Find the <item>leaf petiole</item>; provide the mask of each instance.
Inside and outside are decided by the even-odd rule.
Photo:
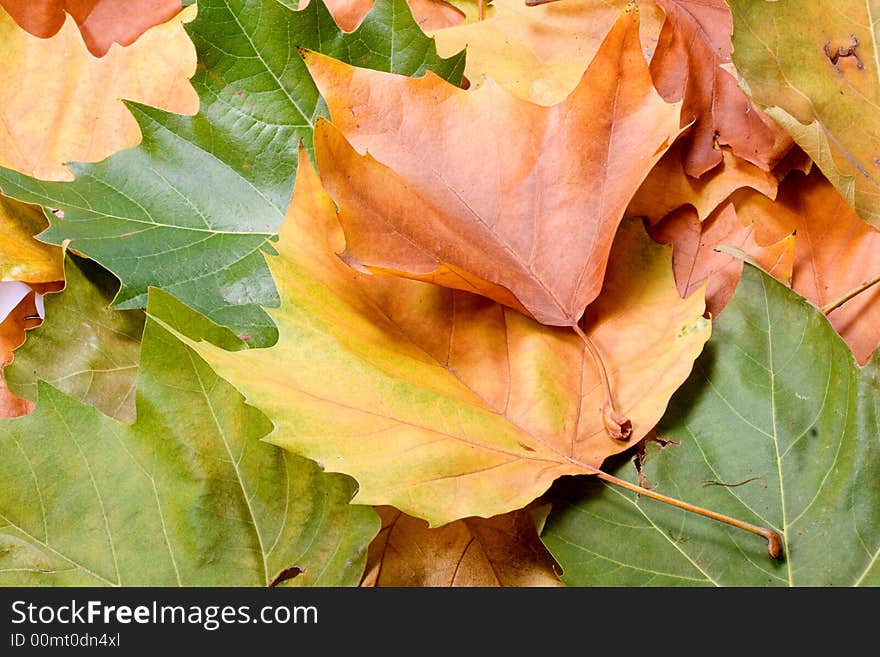
[[[594,362],[599,373],[605,396],[605,400],[602,407],[602,417],[605,428],[609,435],[614,439],[624,441],[628,440],[632,432],[632,424],[630,420],[615,410],[610,383],[603,360],[596,346],[576,323],[572,328],[577,335],[581,338]]]
[[[821,312],[826,315],[830,313],[856,296],[869,289],[880,282],[880,273],[872,278],[866,280],[856,287],[833,301],[825,305],[820,308]]]
[[[783,559],[785,553],[782,535],[775,530],[755,525],[662,494],[655,491],[632,483],[609,474],[600,469],[584,463],[578,463],[591,474],[608,483],[631,491],[695,514],[704,516],[764,537],[768,543],[768,554],[775,559]]]

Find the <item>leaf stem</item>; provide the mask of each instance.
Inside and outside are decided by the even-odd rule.
[[[585,463],[578,462],[579,465],[598,478],[611,484],[631,491],[695,514],[700,515],[764,537],[768,543],[768,554],[775,559],[784,559],[783,539],[780,533],[775,530],[751,524],[662,494],[647,488],[626,481]]]
[[[856,296],[867,290],[879,282],[880,282],[880,273],[872,278],[864,281],[859,285],[837,299],[821,307],[821,312],[826,315],[836,309]]]
[[[614,407],[613,397],[607,372],[602,357],[594,343],[583,331],[578,324],[574,324],[572,328],[577,335],[582,339],[599,373],[605,397],[602,409],[602,419],[606,430],[612,438],[623,441],[628,440],[632,432],[632,424],[630,420],[616,411]]]

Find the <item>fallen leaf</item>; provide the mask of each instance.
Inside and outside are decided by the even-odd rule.
[[[408,516],[391,507],[377,507],[377,511],[382,519],[382,530],[370,546],[363,586],[398,587],[557,587],[562,585],[554,570],[555,564],[537,534],[534,520],[527,509],[491,518],[467,518],[436,528],[430,528],[424,520]]]
[[[632,3],[627,0],[568,0],[530,7],[521,0],[494,0],[492,10],[485,20],[465,23],[454,27],[429,31],[441,55],[449,56],[467,47],[465,74],[474,88],[480,86],[485,78],[489,78],[519,98],[544,105],[553,105],[563,101],[576,88],[589,64],[600,50],[601,44],[624,8]],[[663,16],[652,1],[642,1],[637,4],[642,16],[641,35],[643,56],[650,59]]]
[[[367,548],[380,526],[373,510],[348,504],[354,487],[350,479],[322,474],[314,464],[260,441],[273,425],[263,414],[251,407],[195,355],[156,322],[148,321],[144,333],[137,397],[137,422],[123,425],[40,381],[35,410],[25,417],[0,421],[0,580],[2,586],[268,586],[294,565],[303,572],[285,583],[296,586],[356,586],[363,573]],[[161,308],[161,298],[151,308]]]
[[[317,0],[299,13],[274,0],[247,3],[236,13],[222,0],[200,0],[197,18],[187,27],[198,50],[199,66],[192,82],[202,101],[198,115],[186,118],[141,105],[128,106],[142,128],[142,143],[95,164],[71,164],[77,180],[67,183],[43,183],[3,168],[0,172],[2,191],[25,201],[63,210],[40,239],[60,245],[68,239],[71,247],[115,273],[122,284],[112,307],[122,310],[144,308],[149,285],[166,290],[217,323],[231,328],[250,345],[272,345],[278,333],[261,307],[276,305],[278,297],[261,251],[271,251],[270,241],[283,219],[296,171],[296,146],[301,140],[310,145],[314,119],[323,111],[320,96],[293,44],[304,44],[344,59],[405,74],[418,74],[430,68],[451,79],[461,79],[463,56],[446,61],[436,56],[432,43],[414,23],[404,0],[379,0],[355,33],[342,33],[321,1]]]
[[[704,220],[735,191],[744,187],[750,187],[770,198],[775,197],[778,181],[773,172],[765,171],[736,156],[727,148],[720,149],[721,163],[697,179],[685,173],[682,152],[684,141],[677,140],[650,172],[630,202],[626,212],[630,216],[644,217],[654,224],[673,211],[688,204],[695,209],[700,220]]]
[[[144,314],[141,310],[117,311],[109,307],[119,287],[119,281],[93,262],[68,253],[66,261],[66,282],[62,293],[48,295],[45,299],[46,319],[39,327],[29,331],[26,342],[14,352],[12,362],[5,370],[6,382],[16,395],[29,400],[37,400],[38,381],[44,381],[80,402],[93,406],[105,414],[125,422],[134,422],[136,383]]]
[[[27,285],[18,282],[0,283],[0,288],[7,286],[15,286],[22,289],[14,291],[4,308],[2,318],[0,318],[0,367],[4,366],[11,362],[13,357],[13,351],[23,344],[26,338],[26,331],[40,325],[44,316],[42,296],[47,293],[57,291],[63,288],[64,281]]]
[[[39,241],[33,237],[49,225],[40,207],[21,203],[0,194],[0,281],[20,281],[26,283],[47,283],[64,280],[62,249]]]
[[[475,292],[527,313],[546,325],[574,326],[600,291],[612,241],[629,199],[678,132],[679,104],[667,104],[655,93],[639,44],[637,10],[623,12],[575,91],[561,104],[548,108],[517,99],[490,82],[473,91],[464,91],[430,74],[417,80],[360,69],[314,53],[305,54],[307,65],[327,102],[333,125],[320,120],[315,131],[316,156],[323,183],[332,197],[344,208],[340,215],[347,242],[343,259],[358,270],[388,272]]]
[[[880,354],[862,369],[856,364],[848,348],[820,312],[803,298],[748,264],[734,298],[714,324],[713,335],[688,382],[676,393],[656,432],[676,442],[643,463],[642,470],[656,490],[743,520],[774,528],[784,534],[785,560],[767,560],[765,541],[739,529],[604,485],[594,478],[575,478],[552,490],[547,500],[553,504],[541,537],[563,569],[562,580],[570,586],[634,586],[839,587],[880,585],[880,448]],[[632,482],[638,480],[635,468],[625,463],[615,474]]]
[[[491,517],[522,508],[539,496],[559,475],[585,472],[644,436],[662,414],[671,393],[685,380],[710,331],[700,293],[681,301],[672,278],[669,250],[651,241],[638,221],[627,221],[616,241],[603,293],[591,307],[582,325],[604,358],[615,399],[634,426],[630,441],[614,441],[605,431],[601,410],[604,398],[598,373],[582,342],[571,330],[540,325],[523,315],[477,295],[394,277],[365,276],[344,265],[335,254],[344,244],[333,201],[322,191],[316,173],[304,161],[300,166],[292,203],[277,244],[278,256],[268,258],[282,299],[280,308],[269,310],[280,331],[275,347],[230,352],[202,342],[189,342],[219,373],[271,417],[277,428],[268,441],[319,461],[326,471],[351,473],[359,482],[355,503],[393,506],[436,527],[469,516]]]
[[[656,241],[673,246],[673,269],[680,294],[685,299],[705,284],[706,312],[712,317],[718,316],[734,294],[743,269],[743,259],[717,249],[721,246],[736,247],[750,256],[754,263],[781,281],[791,284],[796,238],[794,230],[778,235],[769,244],[759,244],[756,240],[756,225],[744,223],[737,215],[733,203],[727,202],[703,222],[691,208],[683,208],[670,214],[648,231]]]
[[[26,415],[32,411],[34,407],[33,402],[20,398],[10,391],[6,383],[4,370],[0,367],[0,418],[12,418]]]
[[[66,164],[72,161],[98,161],[117,151],[138,144],[142,138],[138,123],[121,99],[143,103],[181,114],[192,115],[198,111],[199,99],[189,80],[196,68],[196,52],[182,25],[196,15],[194,5],[181,12],[167,22],[149,29],[131,46],[114,49],[99,60],[89,53],[72,17],[68,17],[58,33],[46,40],[33,36],[18,26],[9,14],[0,8],[0,58],[5,63],[0,72],[0,164],[43,180],[70,180],[74,177]]]
[[[880,231],[864,222],[818,169],[814,168],[808,177],[797,171],[789,174],[780,186],[775,202],[755,193],[739,195],[735,201],[737,213],[743,223],[755,225],[757,240],[761,243],[773,242],[781,234],[796,233],[794,257],[791,285],[794,290],[821,308],[831,303],[873,277],[880,275]],[[880,344],[880,286],[873,286],[829,313],[828,319],[849,345],[860,365],[867,362]]]
[[[841,0],[832,4],[810,0],[798,2],[779,2],[731,0],[729,4],[734,18],[734,62],[746,89],[754,101],[789,129],[802,148],[807,151],[865,221],[880,228],[880,69],[876,30],[880,9],[876,1]]]
[[[771,170],[786,153],[793,143],[791,137],[771,119],[764,115],[738,87],[737,80],[724,66],[731,63],[731,37],[733,23],[726,0],[655,0],[666,13],[658,44],[650,65],[652,76],[659,92],[669,102],[683,100],[682,127],[695,120],[695,124],[684,137],[684,170],[689,176],[700,177],[723,161],[719,146],[729,146],[735,155],[766,171]]]
[[[415,21],[423,31],[438,29],[455,25],[464,20],[464,14],[452,5],[442,0],[406,0]],[[376,0],[325,0],[325,4],[339,26],[343,31],[352,32],[357,28],[373,6]],[[301,9],[308,5],[310,0],[300,0],[297,8]],[[448,54],[455,55],[463,49],[459,48]]]
[[[173,18],[182,8],[181,0],[127,0],[123,2],[112,0],[0,0],[0,4],[15,20],[20,27],[37,37],[50,38],[58,32],[66,22],[68,14],[74,19],[91,54],[101,58],[109,51],[113,43],[128,47],[150,28]]]

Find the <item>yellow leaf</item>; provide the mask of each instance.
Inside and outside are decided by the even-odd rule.
[[[48,222],[42,212],[38,207],[16,201],[10,198],[0,195],[0,281],[21,281],[27,283],[46,283],[64,280],[63,255],[61,247],[43,243],[34,238],[36,234],[48,227]]]
[[[640,222],[626,221],[614,246],[604,291],[589,309],[582,326],[603,356],[619,411],[633,421],[629,441],[613,440],[606,432],[600,410],[604,397],[596,367],[572,329],[544,326],[515,311],[482,297],[405,278],[363,275],[346,266],[336,255],[345,246],[333,205],[303,153],[292,202],[279,236],[278,255],[268,258],[281,298],[281,308],[268,309],[279,329],[279,342],[270,348],[228,352],[204,342],[189,343],[224,377],[273,420],[276,428],[267,440],[320,462],[327,471],[349,473],[360,483],[354,504],[391,505],[437,526],[470,516],[490,517],[525,507],[561,475],[594,472],[607,456],[623,451],[645,436],[661,417],[672,394],[687,377],[710,332],[701,292],[681,300],[672,274],[670,249],[650,240]]]
[[[119,150],[140,143],[141,134],[137,123],[121,99],[131,100],[181,114],[194,115],[199,107],[198,96],[188,80],[196,70],[196,49],[182,26],[194,18],[196,9],[194,4],[167,22],[149,29],[132,45],[123,48],[114,44],[103,58],[96,58],[89,52],[73,17],[68,16],[59,32],[49,39],[37,38],[19,27],[9,14],[0,8],[0,60],[5,64],[0,71],[0,165],[45,180],[70,180],[74,177],[64,163],[76,161],[96,162]]]
[[[494,0],[490,16],[484,20],[427,32],[436,40],[438,53],[445,58],[467,48],[465,75],[474,87],[480,86],[486,76],[520,98],[544,105],[551,105],[561,102],[574,90],[607,34],[628,2],[624,0],[568,0],[529,7],[521,0]],[[641,39],[646,58],[654,51],[663,17],[662,12],[650,1],[641,1],[639,5],[641,16]]]

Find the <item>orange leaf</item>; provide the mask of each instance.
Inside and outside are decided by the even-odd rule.
[[[382,519],[382,529],[370,546],[362,586],[397,587],[562,587],[555,570],[555,561],[539,539],[530,510],[521,510],[490,518],[467,518],[436,528],[430,528],[425,521],[405,515],[392,507],[377,507],[377,511]]]
[[[99,60],[89,53],[72,17],[68,17],[58,33],[48,39],[36,38],[20,28],[4,10],[0,9],[0,59],[5,63],[0,72],[0,165],[46,180],[71,180],[73,176],[64,163],[75,161],[100,161],[115,151],[140,143],[141,135],[137,122],[120,99],[132,100],[182,114],[196,114],[199,106],[198,96],[189,81],[196,68],[196,49],[182,26],[196,15],[192,5],[168,22],[149,29],[133,44],[124,48],[114,48]]]
[[[423,31],[449,27],[457,24],[464,20],[464,14],[454,6],[442,0],[407,0],[415,20]],[[373,7],[375,0],[324,0],[325,4],[336,22],[343,31],[350,32],[354,31]],[[299,0],[298,9],[302,9],[308,5],[310,0]]]
[[[275,246],[279,256],[267,258],[281,297],[280,308],[268,309],[280,332],[275,347],[229,352],[205,342],[186,341],[219,373],[273,420],[277,429],[267,440],[320,462],[327,471],[348,473],[359,481],[355,503],[392,506],[437,526],[471,516],[490,517],[525,507],[563,474],[592,473],[611,454],[619,453],[645,436],[661,417],[672,394],[687,377],[710,332],[700,292],[681,301],[672,278],[669,249],[652,242],[639,221],[627,220],[619,231],[603,290],[581,323],[605,361],[619,411],[632,420],[632,434],[628,442],[610,438],[603,423],[601,378],[582,341],[569,329],[546,326],[481,296],[397,277],[364,276],[343,264],[336,254],[344,244],[334,204],[323,191],[306,155],[302,155],[292,202]]]
[[[737,213],[743,222],[754,224],[758,241],[764,243],[774,240],[782,233],[797,232],[791,285],[794,290],[820,307],[830,303],[857,287],[867,279],[880,274],[880,231],[863,221],[817,167],[806,176],[797,171],[790,173],[782,183],[775,203],[756,193],[749,193],[735,199]],[[828,319],[848,344],[861,365],[866,364],[880,343],[880,286],[874,286],[829,313]]]
[[[318,122],[314,139],[319,170],[327,190],[344,209],[340,216],[347,242],[345,261],[362,271],[383,271],[475,292],[528,313],[544,325],[574,326],[601,289],[611,244],[627,204],[642,181],[678,133],[679,105],[665,103],[654,90],[639,42],[637,10],[621,14],[576,90],[560,104],[548,108],[515,98],[490,81],[473,91],[464,91],[431,74],[415,79],[356,68],[314,53],[306,53],[306,62],[328,105],[333,123]]]
[[[523,0],[496,0],[490,5],[486,2],[486,19],[430,32],[441,56],[450,56],[467,48],[465,75],[475,89],[488,77],[517,97],[544,105],[557,104],[566,98],[577,86],[590,62],[598,52],[605,37],[627,4],[629,0],[567,0],[528,7]],[[644,56],[649,59],[654,49],[662,20],[662,13],[653,3],[643,0],[639,5],[642,20],[640,30]]]
[[[730,73],[733,21],[726,0],[655,0],[666,11],[666,17],[650,68],[658,90],[665,99],[675,101],[683,99],[682,126],[696,119],[696,123],[685,137],[684,169],[690,176],[699,177],[723,161],[717,145],[730,146],[734,154],[767,171],[771,170],[794,144],[788,133],[760,110],[740,89],[736,77]]]
[[[148,29],[171,19],[183,8],[179,0],[82,0],[0,0],[0,5],[13,17],[20,27],[37,37],[46,38],[53,36],[63,27],[68,13],[74,19],[90,52],[97,57],[103,57],[114,43],[126,46],[132,43]]]
[[[788,284],[791,280],[794,254],[795,238],[792,234],[784,235],[772,244],[761,246],[755,240],[755,227],[743,225],[737,216],[733,204],[728,202],[723,205],[706,220],[702,222],[692,208],[684,207],[671,213],[648,231],[657,242],[674,245],[673,266],[679,291],[684,299],[705,284],[706,311],[715,318],[732,298],[742,273],[743,259],[715,250],[720,245],[733,246],[749,254],[756,263],[776,278]]]
[[[684,170],[682,154],[683,140],[678,140],[652,170],[631,201],[627,210],[627,215],[646,217],[653,225],[674,210],[689,204],[695,209],[700,220],[704,220],[735,191],[743,187],[750,187],[771,198],[775,197],[778,180],[774,174],[763,170],[734,155],[726,148],[719,150],[723,162],[698,178],[687,175]]]

